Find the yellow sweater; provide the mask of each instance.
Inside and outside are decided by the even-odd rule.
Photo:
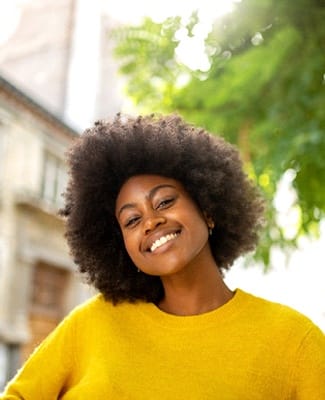
[[[305,317],[289,308],[257,298],[238,289],[233,299],[218,309],[201,315],[181,317],[164,313],[151,303],[124,304],[113,306],[98,295],[74,310],[33,354],[2,395],[0,399],[51,400],[57,399],[72,400],[124,400],[195,400],[283,400],[287,399],[312,400],[325,400],[325,335]]]

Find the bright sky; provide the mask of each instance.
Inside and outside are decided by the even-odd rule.
[[[122,22],[138,23],[143,16],[149,16],[158,22],[163,20],[169,16],[176,15],[187,17],[195,10],[199,11],[200,18],[205,22],[210,23],[212,19],[225,14],[232,10],[234,3],[241,0],[200,0],[199,2],[195,0],[122,0],[112,1],[114,0],[99,0],[103,9],[115,19]],[[0,44],[10,36],[16,28],[20,19],[20,10],[22,6],[31,0],[0,0]]]
[[[20,20],[20,11],[18,1],[14,0],[10,2],[11,1],[5,0],[0,0],[0,45],[4,43],[14,32],[18,25]]]
[[[177,50],[177,55],[181,61],[193,69],[200,69],[204,71],[208,70],[210,65],[204,51],[204,40],[209,32],[211,26],[211,22],[218,17],[230,12],[233,8],[234,3],[241,0],[202,0],[198,2],[197,0],[122,0],[114,1],[106,0],[97,0],[92,4],[95,8],[99,5],[105,12],[118,21],[129,23],[139,23],[144,16],[149,16],[158,22],[163,20],[170,16],[181,15],[185,21],[191,14],[194,10],[198,11],[201,23],[196,27],[195,36],[191,38],[187,37],[186,32],[179,32],[179,36],[181,43]],[[20,11],[23,4],[31,0],[0,0],[0,45],[6,41],[13,33],[19,24],[21,13]],[[89,0],[79,0],[80,4]]]
[[[200,17],[207,21],[212,21],[210,20],[231,11],[235,2],[241,0],[176,0],[139,0],[135,1],[131,0],[107,1],[104,0],[105,8],[110,15],[120,21],[129,22],[138,22],[144,15],[149,16],[158,22],[163,20],[169,16],[181,15],[185,17],[189,16],[196,9],[199,11]]]
[[[198,11],[200,22],[195,29],[194,36],[189,38],[185,29],[178,32],[178,37],[181,41],[176,51],[178,58],[190,68],[205,71],[209,69],[210,65],[207,55],[205,54],[204,41],[210,30],[212,22],[217,18],[230,12],[233,8],[234,4],[241,0],[202,0],[199,2],[196,0],[141,0],[133,1],[129,0],[109,1],[104,0],[105,10],[110,16],[119,21],[129,23],[139,23],[143,16],[149,16],[157,22],[161,22],[170,16],[182,16],[184,23],[189,18],[193,11]]]

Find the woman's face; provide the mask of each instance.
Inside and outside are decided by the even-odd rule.
[[[139,175],[131,178],[124,183],[117,197],[115,213],[121,229],[126,249],[131,259],[139,269],[148,274],[162,276],[178,273],[190,266],[195,267],[212,260],[208,239],[208,229],[205,217],[180,183],[176,180],[156,175]]]

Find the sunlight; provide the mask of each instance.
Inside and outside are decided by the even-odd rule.
[[[213,2],[210,0],[201,0],[198,4],[197,0],[178,0],[180,1],[166,0],[162,1],[140,0],[133,2],[129,0],[121,0],[118,2],[105,2],[105,12],[114,19],[123,23],[134,24],[139,24],[144,16],[152,18],[155,22],[159,23],[171,16],[181,16],[184,26],[193,12],[197,10],[200,21],[194,29],[193,36],[189,37],[185,28],[179,30],[177,37],[180,43],[176,50],[176,55],[179,61],[191,69],[205,72],[209,70],[210,66],[209,58],[206,53],[205,44],[205,40],[212,27],[212,23],[218,18],[232,11],[235,3],[237,3],[241,0],[218,0]]]
[[[177,1],[169,0],[162,1],[140,0],[133,2],[129,0],[121,0],[118,2],[105,2],[105,9],[107,14],[118,21],[125,23],[139,24],[144,16],[150,16],[155,22],[159,23],[171,16],[181,16],[185,25],[193,11],[197,10],[199,16],[200,22],[196,27],[194,31],[194,36],[188,37],[186,29],[181,29],[178,33],[177,39],[181,42],[176,50],[176,55],[179,61],[188,67],[193,70],[207,71],[210,67],[210,62],[205,50],[205,46],[204,42],[211,29],[214,20],[232,11],[235,3],[239,0],[220,0],[212,2],[209,0],[201,0],[198,4],[197,0],[181,0]]]
[[[21,14],[20,10],[18,6],[17,2],[14,1],[10,2],[2,0],[0,3],[0,10],[1,8],[0,17],[0,45],[6,42],[16,29],[19,23]]]
[[[106,13],[116,20],[127,23],[139,23],[144,16],[150,16],[154,21],[161,22],[168,17],[179,15],[186,18],[195,10],[198,10],[201,18],[206,21],[210,21],[231,11],[235,3],[241,0],[217,0],[213,1],[209,0],[202,0],[199,2],[196,0],[158,0],[154,1],[150,0],[139,0],[135,2],[131,0],[120,0],[116,2],[105,1],[103,2]]]
[[[22,6],[30,0],[0,0],[0,46],[6,42],[16,30],[20,22],[22,10]]]
[[[279,183],[278,184],[278,188],[274,200],[274,205],[277,211],[277,222],[282,231],[285,238],[290,239],[294,238],[297,235],[300,223],[301,215],[301,209],[296,205],[297,199],[297,194],[294,188],[292,183],[295,178],[296,174],[295,170],[289,169],[283,175]]]
[[[195,28],[193,37],[188,36],[186,30],[180,31],[179,34],[180,43],[176,51],[178,60],[193,70],[200,70],[204,72],[208,70],[210,66],[209,59],[205,51],[204,41],[211,29],[212,23],[215,19],[232,11],[234,4],[241,0],[204,0],[199,1],[195,0],[159,0],[155,1],[149,0],[139,0],[135,2],[132,0],[120,0],[116,2],[106,0],[102,0],[101,6],[104,13],[108,15],[113,19],[119,22],[131,24],[139,24],[144,16],[148,16],[158,23],[163,21],[170,16],[181,16],[185,25],[193,11],[197,11],[199,16],[200,22]],[[17,28],[20,20],[21,12],[21,7],[27,0],[0,0],[0,45],[8,40]]]

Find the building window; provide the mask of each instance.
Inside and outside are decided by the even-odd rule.
[[[54,155],[48,152],[46,152],[44,156],[44,164],[42,180],[42,184],[41,195],[44,200],[53,205],[58,206],[62,206],[63,202],[62,194],[65,189],[67,181],[67,174],[65,166],[62,160]]]
[[[5,145],[6,145],[5,141],[6,137],[5,136],[4,127],[1,120],[0,121],[0,179],[2,180],[4,177],[3,172],[5,169],[5,165],[4,164],[6,152]]]
[[[4,386],[7,380],[7,366],[8,362],[7,357],[5,344],[1,343],[0,344],[0,390],[3,389]]]
[[[69,286],[70,278],[70,272],[44,263],[37,263],[34,268],[32,287],[28,320],[29,318],[30,340],[22,346],[21,353],[21,362],[24,362],[31,353],[58,324],[64,315],[66,308],[66,297]]]
[[[9,344],[0,342],[0,392],[4,388],[6,384],[15,374],[20,364],[19,351],[19,346],[15,344]]]
[[[63,314],[65,296],[70,274],[65,270],[45,264],[40,263],[35,266],[33,281],[33,286],[31,302],[31,311],[34,313],[50,316],[57,318],[61,318]]]

